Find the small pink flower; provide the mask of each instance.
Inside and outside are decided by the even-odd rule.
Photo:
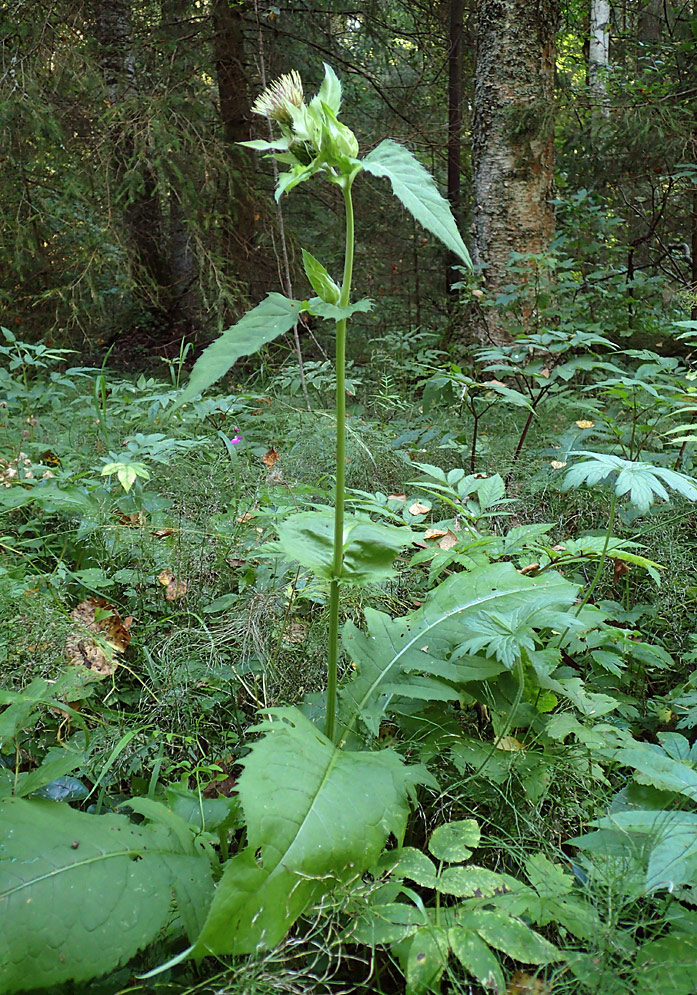
[[[242,441],[242,437],[238,430],[236,430],[237,434],[233,437],[230,440],[230,444],[234,445],[239,443]]]

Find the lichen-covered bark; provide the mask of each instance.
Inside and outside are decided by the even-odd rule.
[[[554,152],[553,148],[555,41],[559,17],[559,0],[477,0],[477,52],[473,130],[474,194],[474,261],[484,267],[487,290],[495,293],[510,280],[505,269],[512,252],[539,253],[548,247],[555,227],[551,201],[553,190]],[[478,334],[498,343],[509,338],[492,308]]]

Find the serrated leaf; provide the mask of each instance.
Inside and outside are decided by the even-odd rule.
[[[354,303],[343,306],[333,303],[327,302],[319,297],[314,297],[305,302],[309,313],[335,322],[343,319],[347,319],[355,313],[361,312],[364,313],[370,311],[373,306],[373,301],[368,298],[361,299]]]
[[[176,402],[176,406],[180,406],[204,391],[226,374],[232,365],[241,357],[254,354],[263,346],[291,329],[296,323],[304,307],[304,302],[289,299],[278,293],[270,293],[267,298],[247,313],[235,324],[222,333],[203,353],[194,366],[187,386]]]
[[[410,941],[406,964],[406,995],[423,995],[427,992],[437,990],[441,976],[447,964],[449,949],[448,936],[446,930],[430,924],[428,926],[418,929]]]
[[[133,825],[125,816],[107,815],[97,817],[71,809],[67,804],[14,798],[0,802],[0,989],[5,993],[53,986],[69,980],[82,982],[115,969],[156,938],[172,918],[172,890],[185,890],[199,908],[205,907],[214,891],[209,861],[196,848],[191,834],[186,847],[163,826]]]
[[[461,898],[486,899],[509,892],[514,884],[514,880],[485,868],[471,865],[451,867],[444,869],[438,879],[438,891]]]
[[[533,578],[519,574],[511,563],[496,563],[453,575],[431,592],[423,606],[410,617],[393,619],[372,609],[366,609],[367,634],[348,622],[344,629],[344,645],[356,667],[356,676],[344,685],[341,696],[344,720],[350,723],[357,714],[376,735],[388,702],[388,696],[397,693],[409,698],[412,673],[430,674],[430,661],[444,661],[461,646],[471,618],[479,612],[514,610],[518,607],[536,605],[539,610],[569,607],[575,599],[578,588],[552,571]]]
[[[356,753],[340,750],[295,708],[270,709],[269,717],[256,728],[263,734],[242,762],[245,768],[237,787],[247,823],[247,848],[227,863],[202,933],[191,952],[195,957],[209,953],[246,954],[276,946],[310,902],[315,901],[338,884],[359,876],[377,860],[390,833],[401,839],[414,786],[429,777],[421,767],[406,767],[398,756],[390,750]]]
[[[428,844],[429,851],[436,859],[446,862],[457,862],[466,860],[472,855],[472,848],[476,848],[479,844],[480,838],[480,831],[478,823],[473,819],[467,819],[448,823],[437,828],[432,834]]]
[[[421,851],[415,848],[407,847],[400,851],[399,858],[392,871],[394,875],[411,880],[422,887],[435,888],[436,884],[436,869],[432,861]]]
[[[597,453],[586,451],[576,451],[568,455],[587,457],[584,461],[574,466],[567,472],[562,487],[563,491],[585,484],[591,487],[617,472],[615,484],[615,492],[618,498],[628,494],[630,502],[641,512],[647,512],[656,497],[668,502],[669,496],[664,484],[691,501],[697,501],[697,485],[693,479],[676,471],[644,462],[627,460],[614,455]]]
[[[362,162],[362,167],[376,177],[385,177],[390,181],[394,194],[421,225],[434,235],[470,268],[473,264],[459,232],[449,204],[440,193],[431,175],[408,149],[388,139],[381,142]]]
[[[468,973],[472,975],[483,987],[486,991],[503,992],[505,987],[503,976],[498,960],[486,944],[473,930],[457,926],[449,929],[448,936],[451,950]]]
[[[476,910],[476,929],[482,939],[491,946],[517,961],[537,964],[553,962],[562,959],[563,955],[550,943],[520,920],[508,915],[504,911],[484,910]]]

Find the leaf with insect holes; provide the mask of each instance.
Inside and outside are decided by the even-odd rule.
[[[619,497],[629,494],[629,502],[642,512],[647,512],[657,497],[665,501],[670,500],[666,487],[674,490],[690,501],[697,501],[697,482],[692,478],[671,469],[637,461],[630,461],[614,455],[582,451],[575,451],[568,455],[587,457],[584,461],[575,465],[567,472],[562,487],[563,491],[585,484],[592,487],[616,473],[615,494]]]
[[[116,969],[157,938],[173,928],[182,932],[182,919],[191,937],[200,930],[200,916],[214,895],[210,860],[197,843],[189,826],[154,801],[147,817],[155,817],[157,823],[135,825],[122,815],[93,815],[74,810],[67,803],[9,798],[0,803],[0,989],[5,994],[34,989],[45,990],[69,981],[79,984]],[[156,818],[161,809],[163,821]]]
[[[423,227],[434,235],[468,267],[472,267],[470,256],[459,232],[448,201],[441,195],[432,176],[409,150],[387,138],[362,160],[362,168],[374,176],[388,178],[394,193],[404,206]]]

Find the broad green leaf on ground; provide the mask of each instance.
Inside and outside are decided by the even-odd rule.
[[[190,833],[183,841],[164,826],[134,825],[123,815],[96,816],[77,811],[62,803],[12,798],[0,802],[0,990],[5,993],[49,987],[71,980],[79,983],[113,970],[159,936],[172,923],[175,892],[200,908],[207,906],[213,890],[210,864]]]
[[[695,976],[697,972],[697,946],[695,934],[672,931],[666,935],[651,940],[639,948],[634,965],[635,975],[635,985],[632,995],[692,995],[695,990]]]
[[[697,501],[697,487],[694,479],[671,469],[643,462],[627,460],[614,455],[582,451],[576,451],[568,455],[587,457],[584,461],[573,466],[566,474],[562,488],[564,491],[582,484],[592,486],[605,480],[614,473],[618,474],[615,483],[615,492],[618,498],[628,494],[630,502],[641,512],[647,512],[657,497],[665,501],[670,500],[666,486],[692,501]]]
[[[657,811],[652,809],[617,812],[595,822],[601,833],[613,832],[619,843],[627,846],[628,841],[634,839],[637,850],[647,857],[645,887],[647,893],[663,890],[673,891],[683,885],[693,883],[697,872],[697,813],[674,811]],[[575,842],[583,848],[588,848],[599,834],[590,834]]]
[[[263,346],[289,330],[295,325],[304,307],[304,302],[289,299],[278,293],[270,293],[263,301],[247,313],[235,324],[222,333],[203,353],[194,366],[187,386],[176,402],[178,407],[204,391],[228,372],[231,366],[241,357],[254,354]]]
[[[394,575],[392,564],[398,553],[413,540],[413,533],[406,526],[394,526],[373,522],[368,518],[355,518],[346,516],[344,520],[342,582],[361,585],[377,582]],[[329,511],[309,511],[289,516],[278,526],[279,544],[284,553],[291,559],[310,569],[318,576],[331,581],[333,574],[334,515]]]
[[[247,848],[229,862],[217,889],[206,924],[191,952],[196,956],[208,954],[246,954],[277,945],[304,909],[338,884],[359,876],[377,860],[391,832],[401,841],[415,784],[431,779],[422,767],[408,767],[390,750],[354,753],[339,749],[295,708],[278,708],[256,730],[263,733],[243,762],[245,769],[239,781],[239,794],[247,824]]]
[[[362,168],[377,177],[385,177],[390,181],[394,194],[421,225],[434,235],[471,269],[471,260],[457,227],[448,202],[440,193],[432,176],[409,150],[387,138],[362,160]]]
[[[350,622],[344,628],[344,646],[356,669],[355,675],[341,690],[342,719],[350,725],[358,714],[373,733],[377,733],[390,696],[394,694],[410,697],[412,683],[419,684],[419,675],[444,675],[458,683],[466,683],[468,663],[478,670],[483,662],[479,657],[457,659],[458,651],[468,630],[468,622],[478,613],[496,611],[510,612],[524,606],[536,605],[543,619],[549,610],[566,610],[573,604],[578,588],[552,571],[533,578],[519,574],[511,563],[497,563],[453,575],[431,592],[423,606],[411,616],[395,619],[372,609],[366,609],[367,632],[363,632]],[[453,690],[444,680],[440,680],[441,688]],[[503,665],[493,660],[493,666],[501,672]]]

